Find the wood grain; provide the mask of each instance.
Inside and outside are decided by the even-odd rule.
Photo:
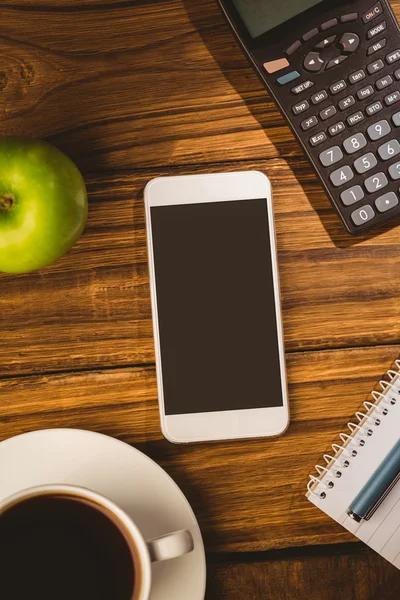
[[[208,571],[209,582],[206,600],[318,600],[398,600],[400,593],[400,578],[398,570],[372,551],[355,544],[352,550],[347,546],[340,546],[336,552],[319,547],[310,555],[292,555],[280,554],[268,560],[264,560],[259,556],[253,562],[238,559],[234,562],[209,563]]]
[[[0,17],[5,26],[0,39],[0,132],[30,134],[57,142],[87,171],[95,169],[134,169],[145,166],[194,164],[300,155],[300,150],[288,128],[237,45],[214,0],[168,0],[148,2],[116,2],[90,1],[83,4],[65,0],[23,2],[19,1],[2,2]],[[400,0],[393,0],[396,15],[400,16]]]
[[[0,133],[44,136],[70,155],[85,174],[91,201],[88,229],[73,251],[47,270],[24,276],[0,276],[0,440],[37,428],[76,427],[107,433],[140,448],[165,468],[183,489],[199,518],[210,560],[208,598],[260,599],[389,600],[399,597],[400,574],[376,555],[352,543],[355,539],[306,501],[304,492],[310,470],[400,351],[400,284],[397,276],[400,260],[398,229],[385,228],[369,236],[352,240],[343,229],[293,136],[238,47],[214,0],[81,0],[10,0],[0,4]],[[143,187],[154,175],[258,169],[268,174],[273,183],[292,419],[288,434],[278,439],[174,447],[162,438],[159,426],[149,294],[143,204]],[[294,546],[311,548],[294,554],[280,549]],[[263,555],[241,554],[266,550],[274,552],[266,562]],[[322,549],[321,544],[339,544],[337,551]],[[400,19],[400,0],[391,2]],[[223,561],[220,552],[236,553]]]
[[[35,429],[57,427],[85,428],[114,436],[138,447],[164,467],[181,487],[189,499],[199,520],[208,550],[217,551],[257,551],[304,545],[323,544],[354,540],[352,536],[307,501],[304,495],[309,473],[368,395],[387,368],[399,354],[400,346],[299,353],[288,356],[289,391],[292,423],[287,434],[275,440],[260,440],[175,446],[163,439],[159,427],[155,374],[153,367],[120,369],[83,373],[0,379],[0,439]]]
[[[83,237],[71,253],[51,267],[27,276],[0,275],[0,326],[3,334],[0,349],[0,374],[48,372],[150,363],[154,361],[143,202],[143,187],[154,176],[172,171],[126,173],[92,176],[87,178],[90,200],[89,223]],[[396,276],[400,263],[400,243],[396,227],[372,237],[350,240],[329,205],[307,163],[300,161],[271,160],[263,162],[215,165],[208,167],[209,171],[251,168],[263,170],[272,180],[277,230],[286,351],[400,343],[400,281]],[[179,173],[200,172],[196,169],[180,168]]]

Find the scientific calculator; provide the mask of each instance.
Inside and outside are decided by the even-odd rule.
[[[225,14],[249,59],[286,118],[321,180],[325,190],[350,234],[358,234],[400,215],[400,28],[388,1],[347,0],[218,0]]]

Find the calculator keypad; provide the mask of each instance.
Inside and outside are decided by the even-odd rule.
[[[396,44],[392,21],[381,1],[375,2],[365,14],[350,13],[319,26],[319,38],[314,30],[306,31],[305,37],[310,36],[307,48],[294,67],[300,71],[300,62],[309,75],[289,90],[292,101],[291,105],[295,126],[308,141],[310,152],[338,210],[350,231],[363,230],[390,218],[382,215],[393,210],[394,215],[400,214],[400,35]],[[298,43],[288,48],[287,55],[298,50]],[[340,25],[356,21],[357,25],[346,27]],[[351,55],[357,53],[358,63]]]

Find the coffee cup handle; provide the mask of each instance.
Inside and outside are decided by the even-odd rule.
[[[181,530],[156,538],[147,541],[151,562],[158,562],[178,558],[194,550],[194,543],[192,535],[188,530]]]

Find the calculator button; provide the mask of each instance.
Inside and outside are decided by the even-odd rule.
[[[352,180],[354,176],[354,172],[352,170],[349,166],[345,166],[331,173],[330,178],[332,183],[335,187],[339,187],[346,184],[348,181]]]
[[[349,83],[353,85],[364,79],[366,76],[365,72],[361,69],[353,73],[349,76]]]
[[[293,106],[292,109],[293,113],[296,115],[298,115],[304,112],[309,109],[310,106],[307,100],[305,100],[300,103]]]
[[[386,105],[389,106],[390,106],[400,101],[400,92],[398,91],[394,91],[396,92],[393,92],[387,96],[386,96],[384,100]]]
[[[343,144],[345,150],[348,154],[352,154],[357,152],[362,149],[367,145],[367,141],[365,137],[362,133],[358,133],[353,136],[346,139]]]
[[[390,177],[394,180],[396,180],[400,179],[400,162],[398,162],[394,164],[389,168],[389,173]]]
[[[341,121],[329,127],[329,133],[332,137],[337,135],[345,130],[345,124]]]
[[[339,43],[342,48],[344,52],[349,52],[347,53],[355,52],[360,44],[360,39],[357,34],[351,33],[344,33]]]
[[[375,201],[375,205],[378,211],[382,213],[390,210],[395,207],[399,204],[399,200],[394,192],[390,192],[380,197]]]
[[[381,102],[379,101],[378,101],[373,104],[369,105],[366,109],[366,112],[368,116],[372,116],[378,113],[382,110],[383,110],[383,106]]]
[[[319,145],[325,141],[327,140],[327,136],[325,132],[321,132],[315,135],[310,138],[310,144],[314,147]]]
[[[394,75],[396,79],[396,80],[400,80],[400,69],[398,69],[394,74]]]
[[[395,50],[397,51],[392,52],[386,56],[386,60],[389,65],[390,65],[400,60],[400,49]]]
[[[360,111],[348,117],[347,121],[349,125],[349,126],[353,126],[360,122],[364,120],[364,116],[362,112]]]
[[[383,13],[383,9],[381,4],[382,3],[378,2],[363,15],[363,21],[365,24],[368,23],[376,18]]]
[[[386,21],[383,22],[375,26],[369,30],[367,35],[368,39],[372,39],[372,38],[386,30],[387,24],[386,26]]]
[[[327,136],[326,132],[322,131],[312,136],[309,140],[311,146],[315,147],[323,143],[328,139]]]
[[[361,187],[359,186],[355,186],[343,192],[340,197],[342,201],[345,206],[349,206],[363,199],[365,195]]]
[[[336,58],[329,61],[326,68],[328,70],[333,68],[337,66],[346,60],[347,60],[348,57],[343,55],[340,55],[340,56]]]
[[[297,95],[304,92],[305,91],[313,86],[314,84],[312,81],[308,80],[309,81],[305,81],[291,89],[291,93]]]
[[[304,42],[308,41],[320,33],[318,28],[314,28],[304,34],[302,38]]]
[[[370,85],[362,89],[357,92],[357,96],[360,101],[365,99],[373,95],[375,92],[374,88]]]
[[[314,127],[318,124],[318,120],[316,116],[312,116],[305,120],[301,123],[301,126],[304,132]]]
[[[338,25],[338,19],[334,18],[335,19],[331,19],[325,22],[321,25],[321,30],[324,31],[328,30],[329,29]]]
[[[343,80],[341,80],[335,83],[330,86],[330,91],[332,95],[334,95],[341,92],[347,88],[347,85],[345,81]]]
[[[368,178],[364,183],[366,188],[369,193],[374,193],[382,189],[388,185],[388,180],[385,174],[382,172],[374,175]]]
[[[387,41],[386,39],[382,39],[369,47],[367,52],[368,56],[369,56],[385,48]]]
[[[371,206],[366,205],[356,210],[351,214],[351,218],[353,222],[356,226],[360,226],[369,221],[373,219],[375,215],[375,213]]]
[[[343,156],[342,150],[337,146],[336,146],[322,152],[319,156],[321,162],[323,166],[328,167],[333,165],[342,160]]]
[[[328,98],[328,94],[325,90],[321,90],[321,91],[315,94],[311,97],[311,101],[314,105],[318,104],[322,102]]]
[[[369,138],[373,141],[379,140],[387,135],[391,132],[391,128],[387,120],[383,120],[370,126],[367,131]]]
[[[378,152],[382,160],[388,160],[396,156],[400,153],[400,143],[395,139],[387,142],[378,148]]]
[[[371,74],[371,75],[376,73],[383,69],[385,66],[382,60],[380,59],[372,63],[367,66],[368,73]]]
[[[334,116],[337,112],[336,108],[332,105],[333,106],[330,106],[320,112],[320,117],[322,120],[326,120]]]
[[[291,82],[300,77],[300,73],[298,71],[294,71],[284,75],[277,79],[277,83],[282,86],[287,84]]]
[[[358,13],[348,13],[350,14],[343,15],[340,20],[341,20],[342,23],[346,23],[350,22],[355,21],[358,19]]]
[[[286,58],[282,58],[277,60],[266,62],[263,65],[268,74],[272,74],[276,72],[280,71],[290,66],[289,62]]]
[[[319,72],[324,64],[324,62],[320,56],[317,52],[309,52],[305,58],[304,61],[304,67],[307,71],[314,72]]]
[[[296,52],[301,46],[301,42],[300,40],[296,40],[286,51],[286,53],[289,57],[290,56]]]
[[[331,45],[335,42],[337,36],[336,35],[326,38],[320,42],[315,46],[318,49],[323,49],[330,46]]]
[[[378,80],[375,85],[377,86],[375,87],[379,90],[385,89],[385,88],[390,86],[393,82],[393,78],[389,75],[386,76]]]
[[[355,100],[353,96],[349,96],[343,99],[339,102],[339,106],[340,110],[345,110],[355,104]]]
[[[396,127],[400,127],[400,112],[399,112],[392,116],[392,118],[393,122]]]
[[[377,160],[373,153],[367,153],[367,154],[357,159],[354,163],[354,167],[359,174],[365,173],[373,168],[377,165]]]

